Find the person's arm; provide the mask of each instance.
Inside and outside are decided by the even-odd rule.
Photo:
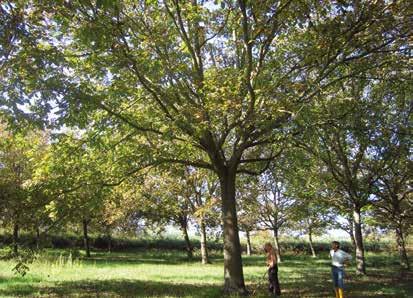
[[[277,262],[276,258],[274,254],[270,254],[270,258],[268,266],[270,267],[274,267]]]
[[[346,263],[350,263],[352,260],[352,255],[346,252],[345,253],[345,261]]]

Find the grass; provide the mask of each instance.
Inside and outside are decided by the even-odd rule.
[[[145,297],[222,297],[223,271],[223,259],[219,256],[214,256],[210,265],[201,265],[198,259],[187,261],[184,253],[173,251],[142,251],[115,253],[94,252],[91,259],[71,259],[65,250],[49,250],[33,263],[29,272],[23,278],[12,273],[13,261],[0,261],[0,297]],[[410,272],[401,277],[397,263],[397,257],[384,254],[367,254],[368,276],[360,277],[355,274],[354,266],[347,268],[346,297],[413,297],[413,276]],[[283,291],[283,297],[333,297],[328,259],[326,254],[316,259],[305,256],[285,256],[279,270],[280,281]],[[264,262],[263,256],[243,257],[245,281],[250,292],[257,297],[266,297],[266,286]]]

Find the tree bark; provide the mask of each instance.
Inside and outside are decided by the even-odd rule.
[[[83,232],[84,244],[86,253],[86,257],[90,257],[91,256],[90,251],[90,246],[88,234],[88,225],[89,221],[85,219],[83,221]]]
[[[395,229],[396,234],[396,239],[399,253],[400,259],[400,263],[403,269],[410,270],[410,265],[407,254],[404,236],[403,230],[401,226],[400,226]]]
[[[361,212],[360,207],[356,206],[354,206],[353,214],[354,224],[354,234],[356,249],[356,257],[357,269],[357,273],[365,275],[366,273],[366,268],[364,252],[363,238],[362,231]]]
[[[318,257],[317,256],[315,252],[315,250],[313,244],[312,235],[312,231],[310,227],[309,226],[308,233],[309,243],[313,259],[314,258]]]
[[[278,228],[276,227],[274,227],[273,230],[274,246],[277,258],[277,262],[280,263],[281,261],[281,254],[278,236]]]
[[[200,222],[200,236],[201,252],[202,264],[206,264],[210,263],[209,260],[207,247],[206,234],[206,227],[205,223],[203,219],[201,219]]]
[[[183,217],[182,217],[178,220],[180,221],[181,229],[182,232],[184,237],[185,242],[185,246],[188,258],[191,259],[193,258],[193,248],[191,243],[189,237],[187,229],[187,219]]]
[[[251,252],[252,252],[251,248],[250,235],[250,231],[248,230],[246,230],[247,246],[247,255],[250,256],[251,256]]]
[[[244,281],[239,234],[236,211],[235,190],[235,183],[236,179],[235,170],[231,170],[227,168],[222,168],[218,174],[219,176],[221,191],[222,215],[223,225],[224,247],[224,278],[225,282],[224,289],[225,293],[238,293],[242,295],[247,294]]]
[[[19,226],[16,222],[13,227],[13,251],[15,255],[18,255],[18,244],[19,238],[18,240],[19,234]]]

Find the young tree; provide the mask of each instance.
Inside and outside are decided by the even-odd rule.
[[[190,240],[188,232],[191,214],[191,209],[190,204],[187,198],[187,182],[183,176],[184,170],[172,168],[169,170],[161,171],[154,171],[145,177],[145,184],[138,199],[140,200],[140,210],[145,218],[155,222],[173,223],[179,227],[185,241],[187,255],[189,259],[193,259],[193,246]]]
[[[186,185],[184,187],[185,197],[187,200],[193,217],[196,221],[199,229],[200,235],[201,252],[202,264],[206,264],[210,262],[208,257],[207,242],[207,226],[217,226],[219,221],[216,215],[216,208],[219,202],[218,195],[218,186],[219,182],[208,171],[187,167],[181,178]]]
[[[331,225],[334,218],[328,187],[322,177],[321,165],[318,159],[307,152],[297,147],[291,147],[283,152],[285,163],[283,167],[284,181],[287,195],[296,199],[293,211],[291,211],[290,222],[287,224],[292,228],[300,231],[307,235],[312,257],[316,257],[316,254],[313,243],[313,236],[320,235]]]
[[[251,232],[258,229],[259,218],[259,214],[260,206],[258,201],[261,194],[261,191],[259,181],[256,177],[240,177],[237,182],[237,198],[238,206],[237,204],[239,226],[240,230],[245,232],[247,243],[247,255],[250,256],[252,252],[251,239],[250,240]]]
[[[259,210],[258,212],[260,228],[268,229],[273,233],[274,245],[278,261],[281,262],[281,253],[279,241],[279,236],[281,228],[285,227],[291,218],[294,211],[294,207],[297,203],[296,199],[290,196],[289,195],[286,190],[286,181],[281,168],[272,167],[271,169],[265,172],[260,179],[261,181],[261,194],[258,198]]]

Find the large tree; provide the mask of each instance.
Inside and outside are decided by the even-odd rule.
[[[60,124],[84,126],[91,123],[109,134],[114,130],[122,131],[128,142],[136,144],[129,154],[135,162],[128,163],[131,167],[173,162],[210,169],[215,172],[220,181],[224,239],[225,290],[245,292],[235,204],[235,181],[238,173],[252,173],[265,167],[266,162],[275,158],[277,150],[270,148],[288,131],[288,126],[305,105],[309,105],[322,90],[342,80],[385,63],[389,52],[399,51],[409,32],[408,16],[409,0],[395,3],[362,1],[225,1],[99,1],[46,2],[33,0],[28,2],[8,1],[0,5],[3,28],[1,35],[0,83],[2,108],[16,116],[24,114],[18,107],[33,104],[32,117],[39,111],[52,111]],[[360,66],[347,72],[339,71],[354,63]]]

